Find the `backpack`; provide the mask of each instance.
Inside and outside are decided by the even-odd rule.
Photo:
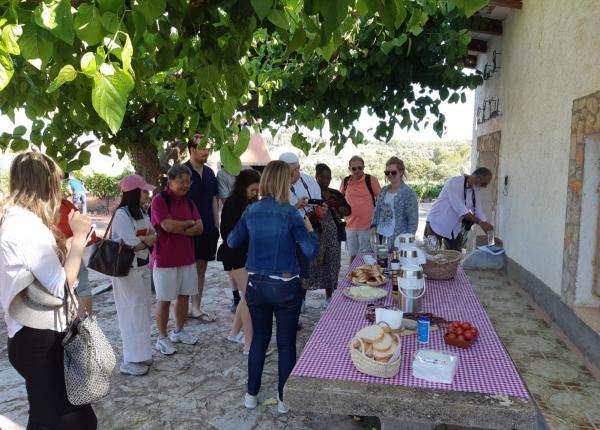
[[[376,197],[372,188],[371,177],[371,175],[367,174],[365,174],[365,182],[368,190],[371,196],[374,208],[376,205]],[[345,197],[350,177],[351,176],[346,176],[343,180],[343,194]]]

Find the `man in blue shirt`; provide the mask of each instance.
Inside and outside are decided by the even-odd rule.
[[[188,195],[198,208],[204,227],[203,235],[195,236],[195,254],[198,279],[198,295],[191,297],[192,303],[190,317],[200,319],[206,322],[215,322],[215,317],[201,310],[201,301],[203,292],[208,261],[215,260],[216,253],[219,236],[219,215],[218,185],[214,171],[206,165],[210,151],[210,142],[205,148],[197,147],[203,136],[197,133],[188,143],[190,159],[186,164],[192,172],[191,187]]]
[[[72,172],[69,172],[68,177],[68,184],[71,190],[73,201],[73,203],[78,210],[83,214],[87,214],[87,207],[86,192],[85,188],[83,184],[80,180],[76,178]]]

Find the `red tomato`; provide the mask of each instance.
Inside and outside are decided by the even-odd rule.
[[[457,338],[456,334],[452,333],[450,333],[447,335],[447,339],[452,340],[456,340]]]
[[[462,326],[463,330],[469,330],[472,326],[470,322],[466,321],[464,322],[463,322],[461,326]]]
[[[457,340],[462,341],[466,340],[465,339],[463,335],[459,335],[458,337],[457,335]]]
[[[451,325],[450,325],[447,330],[448,333],[454,333],[455,331],[455,327]]]
[[[461,326],[461,325],[460,321],[456,320],[452,321],[451,325],[456,328]]]
[[[468,341],[469,341],[473,340],[474,336],[472,331],[470,330],[468,330],[464,332],[464,339]]]
[[[459,327],[455,329],[454,332],[457,336],[460,335],[461,335],[465,332],[464,331],[462,327]]]
[[[471,329],[471,330],[473,333],[474,337],[477,336],[478,332],[478,329],[477,328],[473,326]]]

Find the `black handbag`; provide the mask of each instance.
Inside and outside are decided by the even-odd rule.
[[[337,235],[338,239],[340,242],[344,242],[347,240],[346,229],[346,222],[342,220],[332,208],[329,208],[330,211],[333,219],[336,225],[337,231]]]
[[[96,243],[88,262],[88,268],[112,277],[123,277],[127,275],[132,265],[135,254],[132,247],[125,244],[122,240],[117,242],[107,238],[112,227],[112,224],[115,214],[113,214],[103,238]]]

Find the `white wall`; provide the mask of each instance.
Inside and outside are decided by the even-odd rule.
[[[513,11],[504,22],[504,32],[499,49],[502,69],[498,75],[485,83],[476,93],[476,108],[484,97],[499,96],[503,117],[477,127],[476,136],[499,130],[503,131],[500,149],[499,214],[499,229],[508,255],[559,294],[561,289],[562,264],[572,108],[573,100],[600,90],[600,31],[600,2],[596,0],[525,0],[522,10]],[[507,192],[503,193],[503,176],[508,174],[509,186]],[[489,53],[491,63],[492,42]]]

